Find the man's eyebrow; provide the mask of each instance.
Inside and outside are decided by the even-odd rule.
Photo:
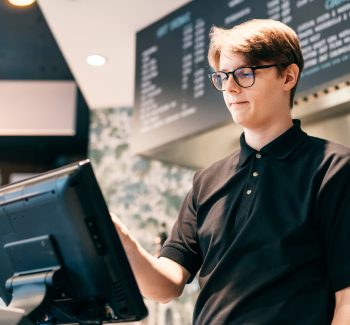
[[[250,66],[247,62],[247,64],[244,64],[240,65],[233,69],[223,69],[219,68],[218,71],[219,71],[228,72],[226,71],[230,72],[234,70],[236,70],[240,68],[246,67],[250,67],[251,65]]]

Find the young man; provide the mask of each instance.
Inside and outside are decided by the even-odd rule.
[[[282,23],[270,20],[252,20],[228,30],[212,28],[209,61],[215,72],[210,75],[215,88],[222,91],[225,102],[235,122],[245,130],[240,139],[241,148],[228,157],[195,174],[192,188],[185,199],[169,239],[165,242],[159,259],[155,259],[143,250],[116,217],[115,222],[143,295],[162,302],[166,302],[180,295],[186,282],[198,274],[201,289],[194,312],[194,324],[292,324],[319,325],[324,324],[343,325],[350,323],[350,149],[310,136],[301,130],[299,121],[291,119],[291,111],[295,90],[304,64],[298,39],[294,31]]]

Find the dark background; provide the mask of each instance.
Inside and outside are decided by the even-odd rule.
[[[13,7],[5,1],[0,1],[0,80],[73,80],[73,77],[51,33],[39,8],[35,3],[29,7]],[[0,165],[2,184],[6,184],[9,179],[9,175],[13,173],[36,173],[52,169],[74,161],[86,158],[87,154],[89,123],[89,109],[81,93],[78,88],[78,95],[76,99],[76,123],[74,136],[0,136]]]

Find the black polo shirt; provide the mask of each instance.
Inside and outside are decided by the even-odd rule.
[[[185,267],[194,276],[197,272],[201,290],[194,311],[194,324],[240,324],[251,325],[296,324],[315,325],[330,324],[334,310],[334,292],[350,285],[350,150],[344,147],[325,140],[309,136],[300,129],[300,122],[295,119],[293,127],[257,152],[247,145],[242,134],[241,139],[241,149],[230,156],[195,174],[192,188],[184,201],[178,218],[160,255],[174,260]]]

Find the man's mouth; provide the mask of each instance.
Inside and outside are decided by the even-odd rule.
[[[246,101],[235,101],[237,102],[232,102],[229,104],[234,105],[249,103]]]

